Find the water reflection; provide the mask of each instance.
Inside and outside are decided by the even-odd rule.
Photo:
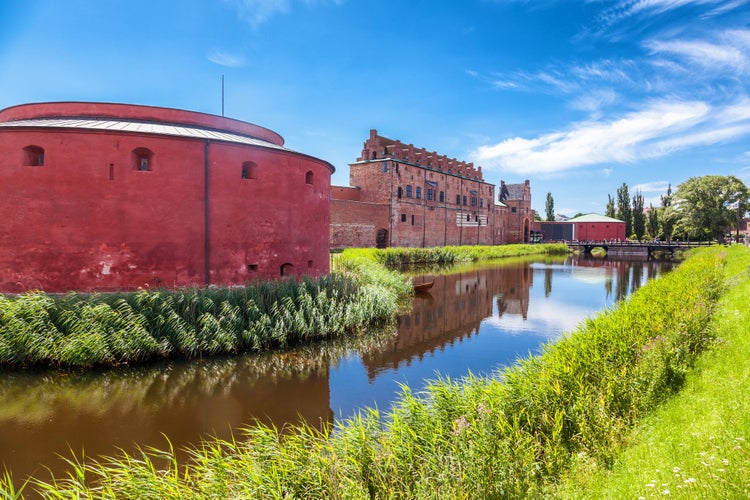
[[[316,425],[351,416],[359,407],[376,405],[386,409],[403,382],[418,390],[438,373],[456,378],[471,372],[486,373],[540,348],[542,344],[627,295],[664,269],[657,263],[569,258],[553,260],[519,261],[480,267],[467,267],[454,273],[434,274],[435,283],[429,294],[415,296],[412,310],[398,318],[398,330],[371,332],[361,337],[318,344],[279,354],[169,363],[147,367],[91,373],[0,373],[0,460],[18,477],[43,473],[45,465],[60,473],[64,462],[55,457],[85,450],[87,456],[114,455],[118,448],[133,452],[135,443],[165,448],[165,434],[178,449],[209,435],[226,438],[257,419],[280,426],[303,419]]]

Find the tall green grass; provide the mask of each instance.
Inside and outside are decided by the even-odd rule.
[[[303,423],[291,433],[260,425],[246,430],[242,437],[228,441],[210,440],[193,450],[190,464],[178,464],[172,451],[148,450],[135,457],[125,456],[82,464],[73,460],[70,476],[37,483],[33,487],[58,498],[115,498],[137,496],[144,498],[501,498],[540,497],[575,465],[584,461],[610,466],[624,445],[630,428],[681,389],[699,354],[716,340],[708,326],[720,295],[726,286],[722,270],[727,258],[724,249],[714,248],[697,253],[673,272],[642,287],[626,301],[590,320],[557,342],[546,346],[540,356],[527,358],[489,378],[471,376],[459,381],[439,378],[422,393],[414,394],[406,386],[394,407],[386,413],[370,408],[333,429],[316,429]],[[157,468],[154,461],[166,458],[166,466]]]
[[[280,349],[306,342],[360,332],[367,327],[381,325],[393,319],[398,309],[413,292],[409,279],[393,268],[394,262],[441,262],[485,258],[555,251],[554,247],[539,245],[518,245],[501,247],[450,247],[429,249],[347,250],[333,259],[335,272],[326,277],[297,281],[256,282],[245,287],[146,291],[124,294],[70,294],[56,297],[39,292],[13,296],[0,296],[0,367],[80,367],[120,365],[173,357],[192,358],[241,352]]]
[[[561,483],[550,489],[548,495],[561,498],[684,498],[750,498],[750,360],[750,310],[747,305],[750,294],[750,251],[736,244],[728,250],[731,256],[725,271],[732,286],[719,302],[720,311],[712,318],[709,330],[716,339],[712,349],[697,360],[695,368],[687,374],[684,390],[638,424],[625,438],[630,444],[611,469],[586,459],[577,462]]]
[[[549,254],[562,254],[571,253],[566,244],[525,244],[523,245],[480,246],[457,246],[426,248],[397,248],[375,249],[360,249],[356,251],[371,254],[375,260],[390,269],[400,269],[405,266],[429,264],[452,264],[460,262],[496,259],[528,255]],[[344,255],[349,251],[345,250]]]
[[[288,281],[254,284],[246,287],[147,291],[125,294],[109,294],[53,296],[41,293],[33,293],[12,297],[0,296],[0,364],[11,367],[116,365],[170,357],[193,358],[202,356],[284,348],[304,342],[362,331],[366,326],[390,321],[396,310],[392,291],[381,286],[362,284],[345,275],[336,274],[316,280]]]

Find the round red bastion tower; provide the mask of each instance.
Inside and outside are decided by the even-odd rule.
[[[240,285],[259,279],[324,275],[329,272],[329,202],[330,182],[334,167],[328,162],[284,148],[284,138],[269,129],[233,119],[182,110],[125,104],[61,102],[18,105],[0,111],[0,292],[15,293],[37,289],[49,292],[82,291],[106,291],[220,285]]]

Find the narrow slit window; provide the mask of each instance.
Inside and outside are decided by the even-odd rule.
[[[314,183],[314,173],[311,171],[307,171],[305,176],[305,180],[306,184],[311,185]]]

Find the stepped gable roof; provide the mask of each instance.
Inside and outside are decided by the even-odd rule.
[[[582,215],[568,220],[568,222],[579,223],[589,223],[587,222],[596,223],[620,223],[624,224],[625,222],[618,219],[613,218],[602,215],[592,213],[590,214]]]

